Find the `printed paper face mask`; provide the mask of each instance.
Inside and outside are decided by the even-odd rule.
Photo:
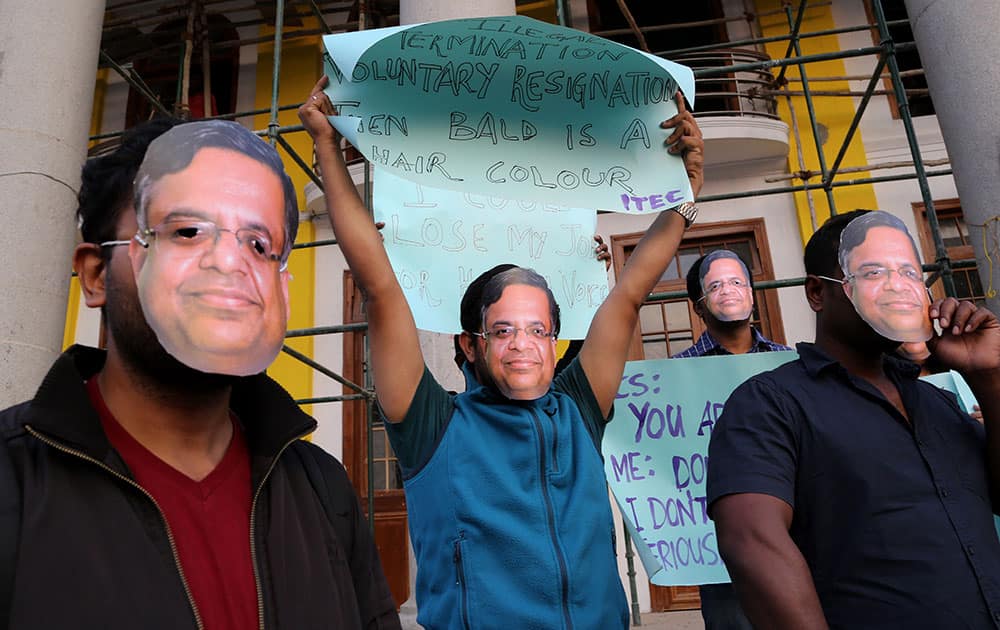
[[[703,293],[702,300],[706,308],[716,320],[725,322],[734,321],[743,321],[749,319],[753,310],[754,299],[749,280],[749,273],[743,262],[735,253],[728,250],[717,250],[706,256],[702,262],[699,274]]]
[[[137,178],[137,212],[144,213],[137,236],[130,245],[129,251],[144,317],[165,349],[182,363],[204,372],[246,376],[266,370],[281,350],[287,323],[287,273],[282,268],[282,251],[285,240],[285,194],[283,183],[272,167],[224,143],[200,148],[192,143],[205,137],[190,130],[203,122],[178,126],[153,142]],[[153,166],[161,166],[166,152],[170,159],[187,154],[188,162],[154,172],[148,167],[152,155]],[[175,136],[176,129],[188,132]]]
[[[844,289],[859,315],[879,334],[889,339],[902,342],[917,342],[929,340],[934,331],[929,317],[929,296],[923,281],[923,274],[915,245],[904,224],[896,216],[876,210],[852,220],[842,232],[839,253],[840,262],[845,278]]]

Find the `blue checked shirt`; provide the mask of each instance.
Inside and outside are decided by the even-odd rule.
[[[733,354],[727,350],[706,330],[698,339],[694,345],[687,349],[671,357],[675,358],[728,355]],[[755,328],[751,327],[753,342],[749,353],[780,351],[786,351],[793,350],[793,348],[772,341],[766,338]]]

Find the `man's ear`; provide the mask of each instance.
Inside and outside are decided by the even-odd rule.
[[[474,364],[477,354],[477,349],[476,338],[468,332],[464,331],[459,335],[459,344],[467,360],[470,364]]]
[[[86,305],[91,308],[101,308],[106,302],[105,279],[108,261],[102,255],[102,250],[99,245],[92,243],[81,243],[75,248],[73,256],[73,268],[77,275],[83,292]]]
[[[821,312],[823,308],[824,292],[828,289],[833,287],[833,283],[813,275],[806,275],[804,288],[807,301],[811,309],[817,313]]]
[[[693,309],[694,311],[703,322],[705,318],[705,305],[704,307],[705,299],[700,299],[693,302]]]

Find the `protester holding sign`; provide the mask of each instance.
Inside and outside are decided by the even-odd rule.
[[[418,563],[417,592],[418,622],[429,628],[454,628],[501,624],[514,628],[626,628],[628,611],[614,556],[613,524],[598,444],[617,392],[641,304],[673,258],[685,228],[693,219],[692,204],[659,214],[637,247],[619,280],[597,312],[577,361],[554,380],[555,344],[559,329],[559,309],[543,278],[522,267],[499,274],[484,286],[476,327],[462,332],[461,346],[481,385],[454,397],[437,385],[424,363],[413,318],[375,228],[347,172],[327,114],[333,110],[323,90],[324,77],[298,112],[316,144],[316,154],[324,175],[327,206],[337,240],[366,299],[371,345],[371,365],[379,404],[388,423],[387,430],[404,471],[412,540]],[[693,117],[684,111],[663,123],[668,151],[682,156],[694,192],[701,190],[703,141]]]
[[[986,429],[958,407],[954,396],[918,379],[916,366],[891,356],[899,344],[879,332],[850,301],[854,292],[843,285],[861,282],[865,263],[894,272],[881,274],[882,287],[872,286],[873,296],[906,281],[908,256],[900,252],[899,239],[884,239],[885,250],[870,248],[856,265],[857,248],[847,255],[847,275],[837,259],[851,222],[870,215],[865,210],[832,217],[811,238],[805,249],[806,296],[816,315],[816,342],[797,344],[800,359],[748,380],[731,395],[711,437],[707,490],[710,514],[715,521],[720,549],[748,617],[757,626],[776,628],[986,628],[1000,623],[1000,547],[989,507],[1000,505],[1000,442],[985,435],[1000,432],[1000,323],[990,311],[950,298],[930,304],[926,316],[939,324],[943,332],[927,342],[939,362],[961,373],[981,403]]]

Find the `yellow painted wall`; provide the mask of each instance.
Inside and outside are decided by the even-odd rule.
[[[556,0],[534,0],[534,1],[518,5],[516,9],[517,14],[554,24],[558,24],[558,17],[556,4]]]
[[[321,73],[321,44],[318,36],[287,41],[282,44],[279,84],[279,106],[302,102]],[[289,284],[289,296],[291,307],[289,330],[314,326],[315,256],[313,248],[293,250],[289,264],[292,279]],[[282,353],[268,371],[295,399],[312,397],[313,369]],[[272,88],[273,43],[259,45],[254,108],[270,108]],[[298,202],[301,210],[306,206],[303,190],[309,178],[279,145],[279,151],[299,196]],[[306,132],[297,132],[282,136],[306,163],[312,163],[312,141]],[[287,345],[313,358],[313,341],[310,336],[286,340]],[[297,239],[298,243],[314,241],[314,230],[311,222],[300,222]],[[284,126],[300,124],[295,109],[279,112],[279,125]],[[266,129],[270,115],[254,116],[253,125],[254,129]],[[262,28],[261,36],[273,35],[273,29]],[[303,408],[311,414],[310,405]]]
[[[854,99],[846,97],[819,97],[813,96],[817,121],[828,133],[823,149],[827,167],[832,166],[855,113]],[[799,128],[798,138],[791,132],[788,165],[791,172],[800,170],[795,143],[801,142],[806,169],[819,172],[819,162],[816,144],[810,125],[806,100],[801,96],[791,97]],[[834,204],[839,214],[858,208],[877,208],[873,185],[867,184],[833,189]],[[811,82],[814,77],[846,76],[847,72],[842,59],[807,64],[805,67],[811,90],[848,90],[848,81]],[[841,25],[835,25],[830,5],[807,8],[800,32],[804,33],[831,29]],[[801,54],[808,55],[840,51],[837,35],[800,39]],[[768,37],[789,34],[791,26],[784,12],[778,15],[760,17],[763,36]],[[813,233],[806,193],[800,192],[795,194],[801,236],[804,243]],[[855,135],[842,163],[842,167],[866,165],[867,161],[860,130]],[[825,191],[819,189],[812,192],[816,213],[817,225],[821,225],[831,214]],[[781,41],[767,44],[764,50],[774,59],[783,59],[789,42]],[[778,114],[791,128],[792,122],[786,97],[778,96]],[[780,0],[756,0],[757,9],[761,13],[783,8]],[[798,66],[789,66],[785,73],[788,78],[799,78]],[[788,89],[802,91],[802,84],[797,81],[791,81]],[[870,176],[868,172],[852,173],[849,178],[862,178]],[[810,179],[808,183],[819,183],[821,179],[818,175]],[[797,2],[792,10],[793,20],[797,9]],[[802,180],[793,180],[790,184],[801,184]]]
[[[64,350],[75,343],[77,326],[81,297],[81,291],[79,282],[76,277],[72,277],[70,281],[69,293],[68,297],[64,330],[64,337],[62,347]]]

